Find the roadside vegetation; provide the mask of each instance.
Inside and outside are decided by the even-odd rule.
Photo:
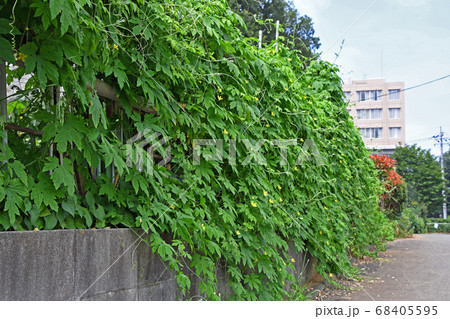
[[[368,254],[367,247],[373,243],[382,249],[385,240],[393,238],[393,225],[379,205],[381,194],[394,191],[384,184],[347,111],[337,67],[326,62],[303,57],[301,51],[290,49],[289,38],[279,42],[278,51],[272,41],[260,49],[242,35],[243,21],[224,1],[162,1],[144,0],[109,4],[103,1],[71,0],[0,1],[0,54],[7,62],[8,83],[28,76],[24,90],[17,91],[6,115],[2,117],[0,168],[0,231],[118,227],[141,228],[150,234],[149,246],[176,272],[179,288],[185,293],[191,285],[185,271],[190,270],[201,278],[201,289],[206,299],[218,300],[216,269],[219,260],[226,262],[232,294],[227,298],[242,300],[283,300],[287,283],[291,282],[291,291],[302,291],[291,272],[296,262],[288,253],[288,243],[292,241],[297,251],[309,251],[318,261],[317,269],[323,276],[339,273],[351,276],[350,256]],[[217,144],[204,146],[202,140],[222,141],[223,157],[216,157]],[[383,196],[384,206],[397,207]],[[151,151],[140,144],[144,140],[152,147]],[[163,161],[170,149],[170,161]]]

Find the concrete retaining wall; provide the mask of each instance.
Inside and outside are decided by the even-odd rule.
[[[148,236],[142,230],[120,229],[102,229],[98,230],[63,230],[41,231],[0,232],[0,300],[179,300],[183,299],[198,300],[203,298],[198,288],[199,280],[190,272],[185,273],[190,277],[192,286],[188,297],[182,297],[173,274],[167,266],[152,251],[145,241]],[[296,271],[295,276],[305,281],[316,275],[311,256],[295,252],[290,248],[291,255],[296,261]],[[226,283],[226,268],[220,265],[217,270],[219,281],[219,292],[226,296],[230,289]],[[308,264],[302,274],[302,264]]]

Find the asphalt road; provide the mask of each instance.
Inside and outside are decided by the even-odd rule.
[[[364,279],[360,282],[341,280],[341,284],[346,286],[346,289],[327,288],[318,298],[322,300],[389,301],[431,301],[450,300],[450,234],[420,234],[407,239],[400,239],[387,243],[385,252],[378,253],[380,258],[361,261],[358,266]]]

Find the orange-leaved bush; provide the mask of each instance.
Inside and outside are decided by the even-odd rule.
[[[391,218],[400,214],[402,205],[406,198],[406,184],[403,178],[395,171],[396,161],[385,155],[380,155],[372,154],[370,157],[374,162],[378,172],[380,180],[384,189],[380,196],[380,207],[385,210],[386,214]]]

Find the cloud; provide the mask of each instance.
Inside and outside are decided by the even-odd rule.
[[[411,7],[415,7],[427,5],[431,3],[431,0],[395,0],[396,2],[402,6]]]
[[[315,0],[311,1],[297,0],[292,1],[294,2],[295,6],[300,14],[304,16],[304,14],[309,16],[316,22],[320,20],[321,14],[322,11],[325,10],[331,6],[331,0]]]

